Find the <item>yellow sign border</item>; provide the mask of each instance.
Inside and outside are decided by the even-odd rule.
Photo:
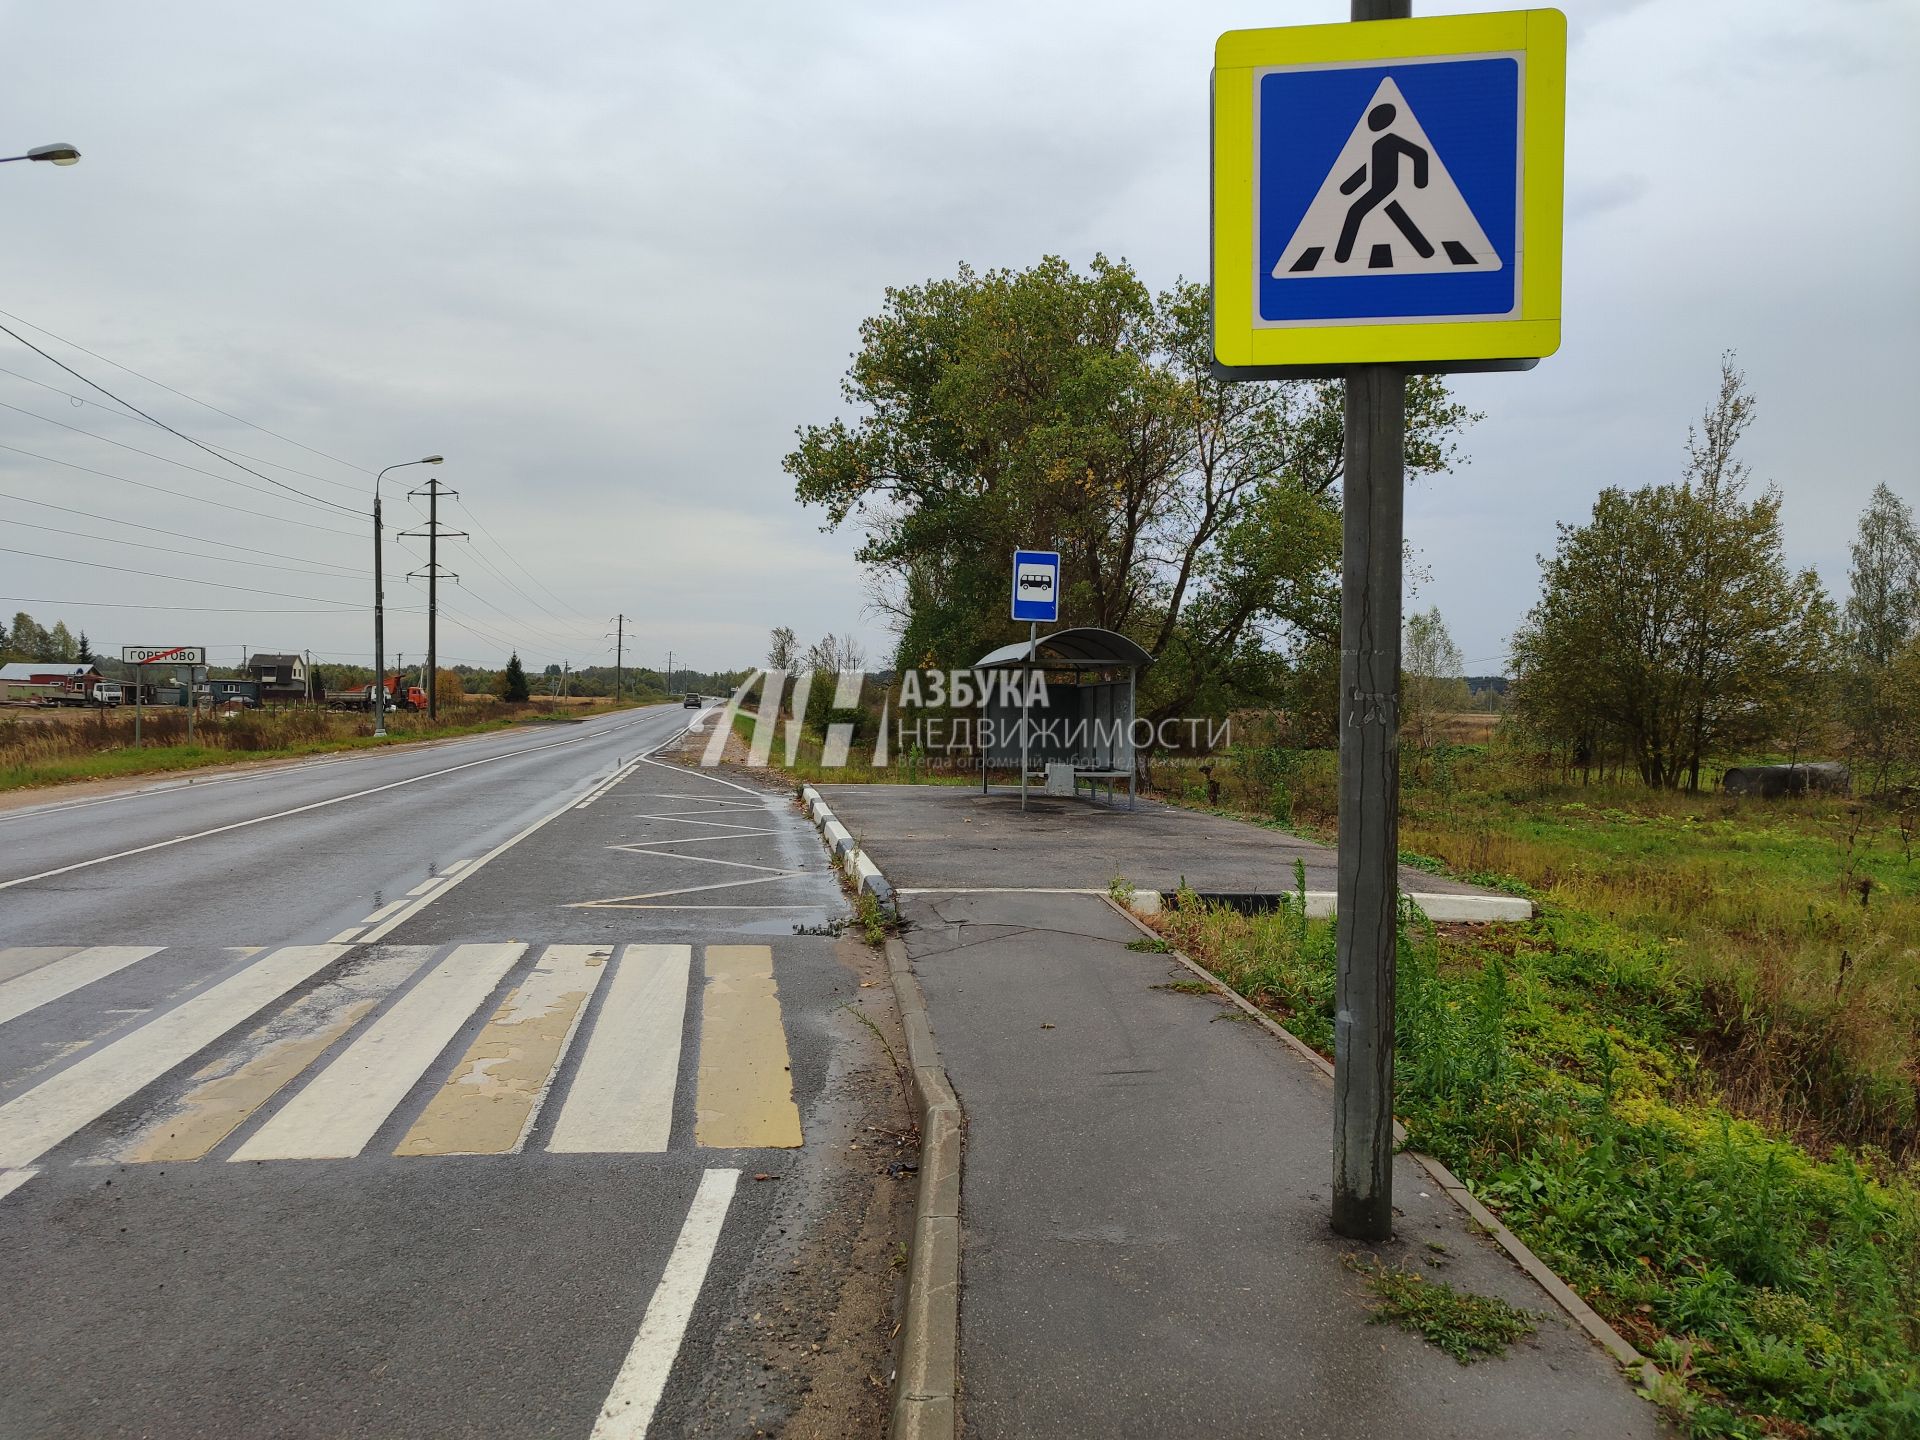
[[[1434,364],[1532,359],[1555,353],[1560,343],[1564,163],[1566,19],[1557,9],[1226,32],[1217,39],[1213,81],[1212,264],[1215,357],[1223,368],[1282,367],[1336,373],[1345,366],[1374,363]],[[1524,256],[1517,316],[1500,320],[1370,324],[1363,322],[1271,328],[1254,325],[1254,91],[1258,70],[1279,65],[1393,61],[1415,57],[1523,51],[1521,249]]]

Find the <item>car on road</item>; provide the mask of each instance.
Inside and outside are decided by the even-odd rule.
[[[693,693],[687,693],[683,702],[683,708],[700,708],[704,703],[700,695]]]

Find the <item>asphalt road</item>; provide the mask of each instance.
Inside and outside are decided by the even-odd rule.
[[[846,908],[817,840],[785,794],[649,754],[694,717],[667,708],[0,813],[0,1376],[0,1434],[11,1436],[605,1436],[751,1434],[805,1415],[818,1433],[862,1433],[875,1403],[834,1395],[829,1370],[884,1374],[889,1290],[851,1264],[864,1245],[884,1277],[892,1199],[868,1126],[898,1119],[891,1070],[860,1013],[886,1027],[888,991],[863,979],[863,948],[829,933]]]

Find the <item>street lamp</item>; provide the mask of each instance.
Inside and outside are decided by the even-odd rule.
[[[72,145],[63,142],[34,147],[22,155],[0,158],[0,164],[23,160],[48,162],[61,166],[70,166],[78,162],[81,153]]]
[[[389,470],[416,465],[437,465],[443,463],[443,457],[436,454],[412,462],[404,462],[384,468],[376,477],[373,500],[375,602],[375,634],[374,737],[385,737],[384,624],[382,549],[382,519],[380,482]]]

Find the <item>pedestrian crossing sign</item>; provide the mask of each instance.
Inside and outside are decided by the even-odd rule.
[[[1214,80],[1212,262],[1215,360],[1223,373],[1251,378],[1337,374],[1360,364],[1395,363],[1426,371],[1527,368],[1559,347],[1566,25],[1558,10],[1531,11],[1229,32],[1217,41]]]

